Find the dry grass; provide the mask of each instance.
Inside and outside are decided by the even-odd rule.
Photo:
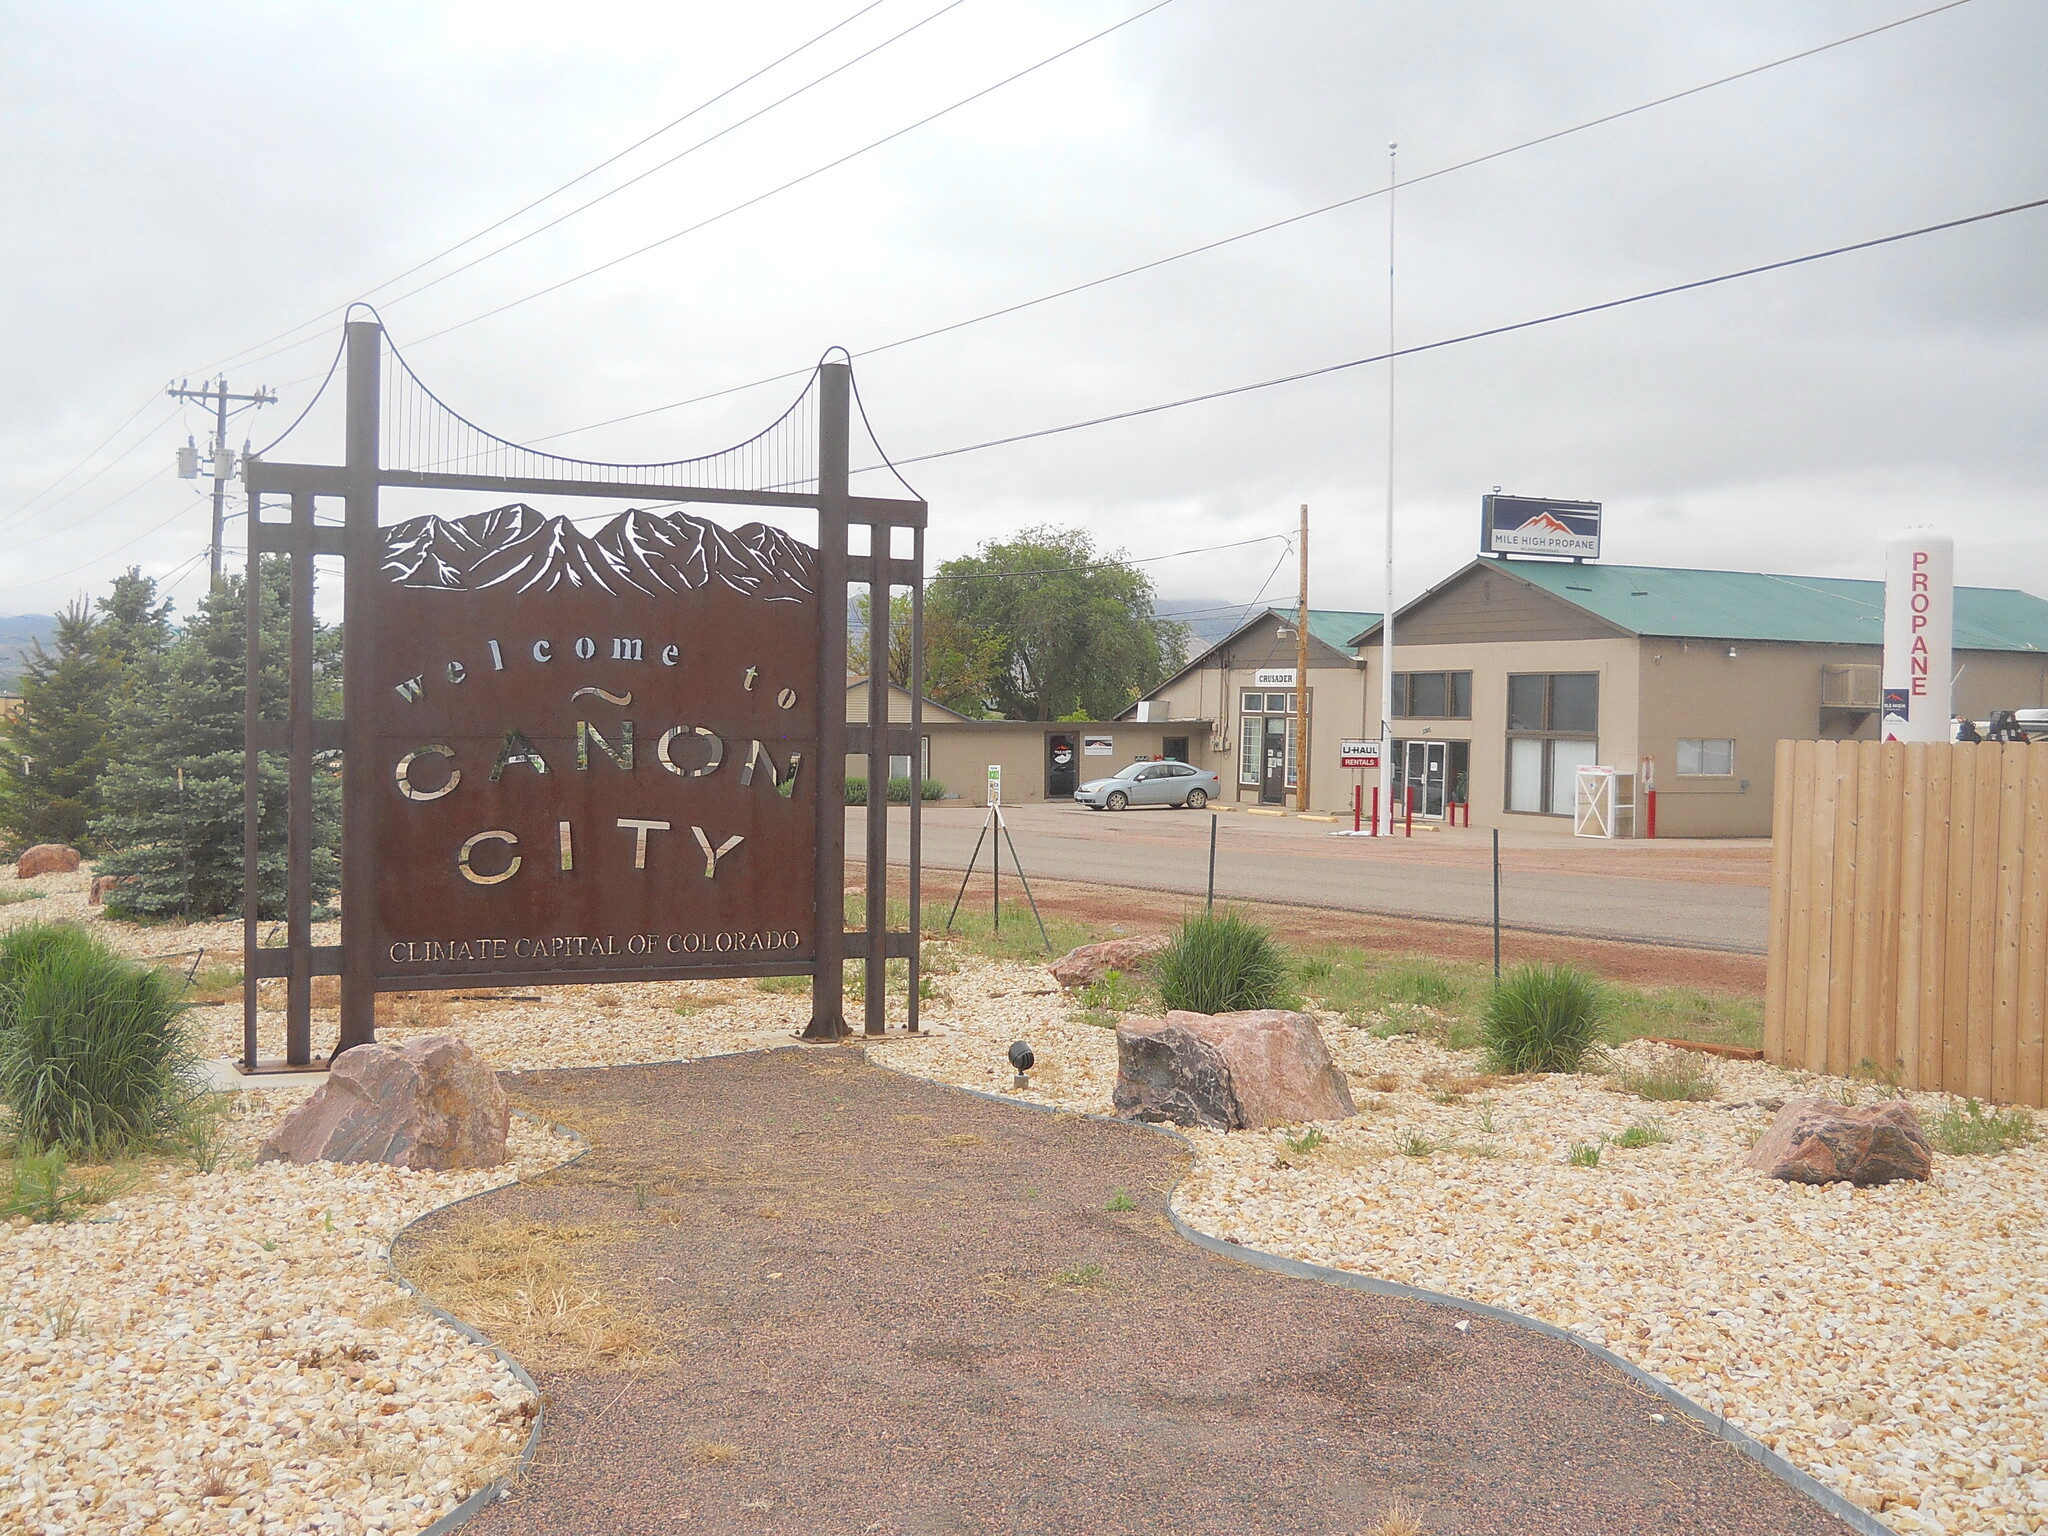
[[[1718,1096],[1718,1080],[1706,1057],[1693,1052],[1677,1050],[1663,1050],[1649,1063],[1641,1066],[1617,1062],[1608,1068],[1610,1084],[1617,1090],[1652,1102],[1706,1102]]]
[[[1471,1074],[1438,1068],[1425,1073],[1421,1084],[1443,1103],[1460,1102],[1467,1095],[1483,1091],[1495,1085],[1498,1079],[1490,1074]]]
[[[1383,1072],[1363,1079],[1364,1085],[1369,1089],[1377,1093],[1389,1093],[1401,1090],[1404,1085],[1403,1079],[1394,1073]]]
[[[1365,1536],[1425,1536],[1425,1528],[1416,1513],[1404,1505],[1397,1503],[1388,1506],[1378,1521],[1366,1531]]]
[[[480,1329],[528,1365],[569,1369],[638,1366],[659,1357],[656,1339],[643,1320],[602,1289],[592,1252],[621,1235],[606,1227],[500,1222],[477,1216],[421,1238],[400,1256],[406,1273],[437,1304]]]
[[[692,1458],[701,1464],[709,1466],[726,1466],[735,1462],[741,1457],[741,1449],[736,1445],[725,1442],[703,1442],[693,1447]]]

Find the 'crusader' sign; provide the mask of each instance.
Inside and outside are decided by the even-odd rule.
[[[764,962],[815,960],[814,871],[820,706],[838,695],[819,686],[820,618],[814,550],[761,523],[730,530],[684,513],[626,512],[592,534],[520,504],[453,520],[424,516],[386,529],[376,651],[384,674],[374,692],[380,785],[374,833],[377,985],[401,989],[430,974],[535,982],[573,980],[578,972],[644,972],[648,980]]]

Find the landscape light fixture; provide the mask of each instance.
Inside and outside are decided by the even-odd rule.
[[[1035,1053],[1027,1042],[1020,1039],[1012,1042],[1008,1049],[1007,1058],[1014,1071],[1013,1090],[1023,1090],[1030,1086],[1027,1074],[1035,1064]]]

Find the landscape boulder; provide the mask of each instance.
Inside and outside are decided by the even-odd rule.
[[[1064,989],[1075,990],[1094,984],[1110,971],[1128,974],[1143,967],[1170,946],[1171,940],[1167,935],[1142,935],[1113,939],[1079,946],[1053,962],[1050,967],[1053,977]]]
[[[88,905],[103,905],[108,892],[122,884],[123,877],[112,875],[98,875],[93,877],[88,898]]]
[[[1305,1013],[1268,1009],[1212,1015],[1173,1010],[1163,1019],[1126,1019],[1117,1025],[1118,1071],[1112,1102],[1119,1117],[1217,1130],[1258,1129],[1307,1121],[1346,1118],[1356,1113],[1344,1074],[1335,1067],[1315,1022]]]
[[[1932,1174],[1932,1150],[1913,1107],[1902,1100],[1886,1100],[1871,1105],[1849,1106],[1829,1100],[1799,1099],[1786,1103],[1749,1156],[1749,1165],[1779,1179],[1815,1184],[1846,1181],[1861,1186],[1906,1179],[1927,1180]]]
[[[258,1161],[386,1163],[405,1168],[442,1170],[495,1166],[505,1162],[510,1103],[492,1070],[460,1038],[428,1035],[399,1045],[369,1044],[351,1049],[335,1060],[327,1081],[302,1106],[290,1113],[264,1142]]]
[[[66,845],[42,844],[32,846],[24,851],[17,862],[15,874],[17,879],[29,879],[48,874],[76,872],[81,867],[81,856],[77,849]]]

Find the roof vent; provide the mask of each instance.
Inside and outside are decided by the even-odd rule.
[[[1589,587],[1567,584],[1567,590],[1571,590],[1590,593],[1593,589]]]

